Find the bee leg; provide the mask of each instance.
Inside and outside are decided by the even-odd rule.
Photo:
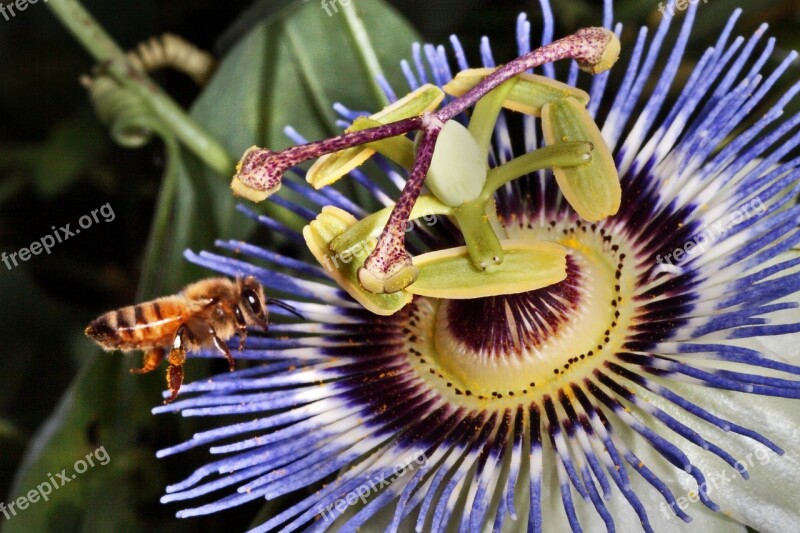
[[[169,397],[164,400],[164,404],[169,404],[176,398],[183,382],[184,375],[183,366],[170,364],[167,370],[167,383],[171,393]]]
[[[243,313],[239,307],[234,307],[234,313],[236,321],[236,330],[239,337],[239,344],[238,351],[242,351],[244,347],[245,342],[247,335],[247,331],[246,322]]]
[[[211,328],[211,334],[213,342],[218,351],[220,351],[226,358],[228,362],[230,371],[235,371],[235,363],[231,353],[226,344],[217,336],[215,331]]]
[[[245,328],[237,329],[237,334],[239,338],[239,342],[238,351],[242,351],[244,347],[247,336],[247,327],[243,327]]]
[[[165,354],[164,350],[160,348],[155,348],[144,353],[143,360],[143,364],[141,368],[136,368],[130,369],[130,372],[134,374],[143,374],[148,373],[156,369],[164,358]]]
[[[184,378],[183,365],[186,360],[186,347],[189,339],[193,339],[193,335],[184,324],[178,330],[174,338],[172,348],[167,358],[169,363],[167,371],[167,386],[172,394],[163,402],[166,404],[171,403],[177,396]]]

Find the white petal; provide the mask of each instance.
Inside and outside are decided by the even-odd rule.
[[[736,345],[759,351],[768,357],[791,364],[800,365],[800,335],[793,334],[786,335],[764,336],[745,339],[739,339],[735,341]],[[768,314],[764,317],[769,319],[771,324],[781,324],[800,323],[800,307],[788,309]],[[800,251],[791,250],[764,264],[767,267],[800,257]],[[767,279],[777,279],[786,275],[800,272],[800,264],[777,274]],[[800,302],[800,295],[793,294],[775,301],[776,303],[791,302]]]
[[[714,533],[743,532],[747,529],[736,521],[721,513],[716,513],[707,508],[701,503],[688,503],[689,507],[683,510],[692,517],[691,523],[686,523],[672,513],[662,495],[626,463],[631,487],[645,508],[650,525],[657,532],[695,532]],[[682,489],[682,484],[691,478],[683,472],[678,470],[645,442],[643,438],[627,427],[620,424],[614,424],[615,432],[639,459],[643,461],[672,491],[675,497],[687,497],[687,491]],[[605,503],[614,518],[616,529],[621,532],[634,532],[643,530],[638,517],[629,503],[615,484],[613,490],[611,499]],[[580,506],[576,506],[580,522],[586,532],[607,532],[606,527],[591,504],[587,504],[580,500]],[[569,528],[551,531],[570,531]]]
[[[709,510],[701,504],[696,504],[688,511],[693,519],[691,523],[685,523],[671,512],[662,496],[639,475],[628,468],[631,487],[645,508],[648,519],[654,531],[663,532],[744,533],[746,528],[729,517]],[[551,447],[545,441],[545,454],[542,505],[543,533],[563,533],[571,530],[563,505]],[[622,435],[627,444],[637,442],[631,448],[638,457],[644,460],[653,471],[672,488],[675,496],[686,495],[680,491],[681,484],[677,480],[681,474],[670,464],[639,438],[635,437],[628,428],[623,427],[617,434]],[[611,499],[603,500],[614,520],[616,530],[625,533],[643,531],[639,518],[627,500],[609,477],[612,488]],[[584,502],[579,494],[573,488],[572,495],[579,522],[586,533],[607,533],[605,525],[592,504]],[[516,533],[527,530],[528,490],[522,496],[517,498],[518,521],[514,522],[507,517],[503,529],[504,533]]]
[[[695,466],[703,471],[709,484],[708,496],[721,506],[722,512],[758,530],[762,533],[796,531],[800,529],[800,510],[796,504],[800,499],[800,411],[795,400],[772,398],[669,382],[668,386],[686,399],[725,419],[758,432],[785,450],[785,456],[779,456],[764,446],[745,437],[724,431],[700,420],[660,397],[641,390],[641,396],[700,433],[708,440],[725,450],[747,467],[751,477],[747,482],[733,469],[716,456],[668,431],[659,431],[683,450]],[[697,490],[694,481],[683,475],[687,488]],[[687,512],[695,517],[695,509],[706,509],[701,503],[697,503]],[[664,428],[650,418],[650,426]]]

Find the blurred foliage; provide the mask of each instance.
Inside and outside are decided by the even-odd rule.
[[[89,57],[40,2],[0,27],[0,251],[13,252],[109,202],[116,215],[112,222],[102,222],[11,271],[0,265],[0,332],[5,340],[0,363],[0,501],[11,501],[103,444],[112,459],[107,466],[93,468],[57,493],[53,499],[0,525],[10,531],[211,531],[243,530],[259,511],[258,504],[212,517],[175,521],[176,506],[157,503],[165,485],[178,480],[207,459],[202,450],[163,461],[154,459],[155,449],[184,440],[200,426],[173,416],[151,417],[148,410],[159,402],[164,370],[134,379],[126,371],[139,360],[100,354],[82,334],[82,325],[104,310],[132,303],[138,293],[148,296],[176,290],[181,284],[206,274],[181,260],[184,248],[211,249],[214,238],[250,238],[280,247],[282,243],[234,212],[227,176],[217,176],[173,140],[155,141],[136,151],[116,147],[96,118],[76,78],[93,67]],[[332,103],[338,101],[357,108],[374,108],[376,104],[340,17],[327,17],[316,2],[293,0],[232,0],[228,2],[160,0],[91,0],[84,4],[124,49],[151,36],[171,30],[224,59],[211,83],[201,91],[179,74],[162,72],[153,77],[236,157],[252,143],[278,148],[289,145],[281,130],[289,122],[310,139],[333,133]],[[390,3],[430,42],[446,42],[451,33],[459,33],[471,61],[477,59],[479,37],[489,35],[498,62],[515,55],[516,44],[510,37],[519,10],[527,9],[536,34],[542,23],[535,2],[465,0],[454,10],[452,0],[395,0]],[[397,61],[410,55],[411,26],[376,0],[359,0],[382,65],[394,87],[402,87]],[[777,58],[800,45],[800,7],[795,0],[750,0],[744,9],[736,34],[748,35],[764,21],[773,23],[769,34],[777,36]],[[739,3],[732,0],[709,0],[701,7],[685,64],[697,59]],[[602,2],[595,0],[560,0],[554,3],[558,35],[601,20]],[[622,43],[630,43],[641,24],[654,27],[661,18],[654,0],[618,0],[614,15],[626,25]],[[223,364],[194,361],[187,368],[189,380],[224,368]],[[290,224],[298,222],[281,209],[271,213]]]

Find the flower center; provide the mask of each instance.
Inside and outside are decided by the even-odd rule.
[[[568,248],[566,279],[554,285],[520,294],[465,300],[415,299],[409,312],[406,339],[413,366],[422,378],[443,396],[460,404],[476,402],[476,407],[484,407],[487,401],[516,405],[521,397],[538,398],[545,394],[551,394],[566,383],[580,381],[621,348],[631,328],[635,311],[633,296],[636,285],[636,275],[632,250],[621,240],[600,225],[574,220],[561,224],[553,220],[547,227],[534,227],[524,224],[506,228],[507,238],[540,240],[556,242]]]

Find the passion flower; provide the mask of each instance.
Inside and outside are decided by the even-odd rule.
[[[388,215],[397,191],[384,190],[353,165],[330,159],[319,164],[342,169],[388,208],[373,215],[330,188],[315,190],[289,172],[282,182],[320,206],[321,214],[309,213],[306,239],[272,219],[240,209],[269,228],[310,246],[322,267],[238,241],[217,243],[240,257],[187,252],[188,260],[228,275],[253,275],[307,318],[272,325],[270,337],[250,336],[241,357],[261,364],[184,386],[179,400],[154,411],[219,418],[220,426],[160,452],[162,457],[206,445],[217,458],[168,488],[163,502],[199,502],[177,514],[186,518],[292,494],[294,499],[253,531],[356,531],[562,531],[569,530],[674,531],[690,520],[706,531],[742,530],[787,531],[800,527],[797,434],[800,391],[798,356],[800,266],[797,195],[800,159],[783,160],[800,143],[799,115],[777,119],[800,85],[783,95],[773,95],[774,86],[797,56],[793,52],[773,71],[763,71],[775,42],[761,43],[763,28],[750,38],[730,39],[738,10],[714,45],[700,58],[674,104],[668,102],[697,10],[690,5],[672,50],[661,49],[672,18],[666,16],[651,39],[644,28],[627,56],[627,68],[592,77],[587,100],[538,107],[553,126],[542,133],[548,144],[570,133],[569,109],[586,104],[614,158],[622,195],[615,215],[612,196],[591,198],[591,176],[564,175],[541,168],[511,181],[491,172],[514,160],[510,141],[517,115],[492,113],[492,139],[476,136],[476,146],[490,148],[485,182],[498,182],[487,224],[504,250],[563,250],[560,279],[531,290],[507,291],[459,281],[448,287],[441,272],[476,266],[462,249],[466,235],[454,211],[474,199],[475,188],[445,193],[458,207],[428,195],[410,203],[404,219]],[[438,269],[424,291],[413,289],[424,277],[392,294],[359,292],[354,265],[355,243],[380,238],[382,227],[407,218],[438,212],[435,224],[418,224],[408,249]],[[453,77],[442,48],[424,47],[431,73],[403,65],[412,92],[427,84],[474,87],[486,72]],[[401,189],[407,179],[382,151],[407,151],[411,139],[400,136],[392,146],[368,144],[381,166]],[[533,112],[518,121],[527,153],[541,152],[542,127]],[[340,108],[345,120],[353,123],[349,140],[387,117]],[[529,53],[530,25],[523,14],[516,25],[520,56]],[[396,136],[431,111],[419,111],[392,126]],[[458,70],[469,72],[460,43],[453,38]],[[478,275],[494,288],[504,284],[488,269]],[[482,48],[483,68],[495,69],[488,43]],[[361,144],[335,146],[366,158]],[[546,271],[556,259],[531,266],[531,273]],[[775,103],[761,115],[753,111],[768,98]],[[272,190],[279,184],[269,175],[262,190]],[[553,29],[547,23],[542,41],[549,44]],[[605,27],[611,27],[611,4],[607,2]],[[516,98],[510,88],[495,103]],[[363,306],[390,310],[380,317]],[[451,254],[449,263],[426,254]],[[662,69],[654,69],[660,55],[668,56]],[[381,141],[362,133],[360,141]],[[254,173],[265,169],[251,160]]]

